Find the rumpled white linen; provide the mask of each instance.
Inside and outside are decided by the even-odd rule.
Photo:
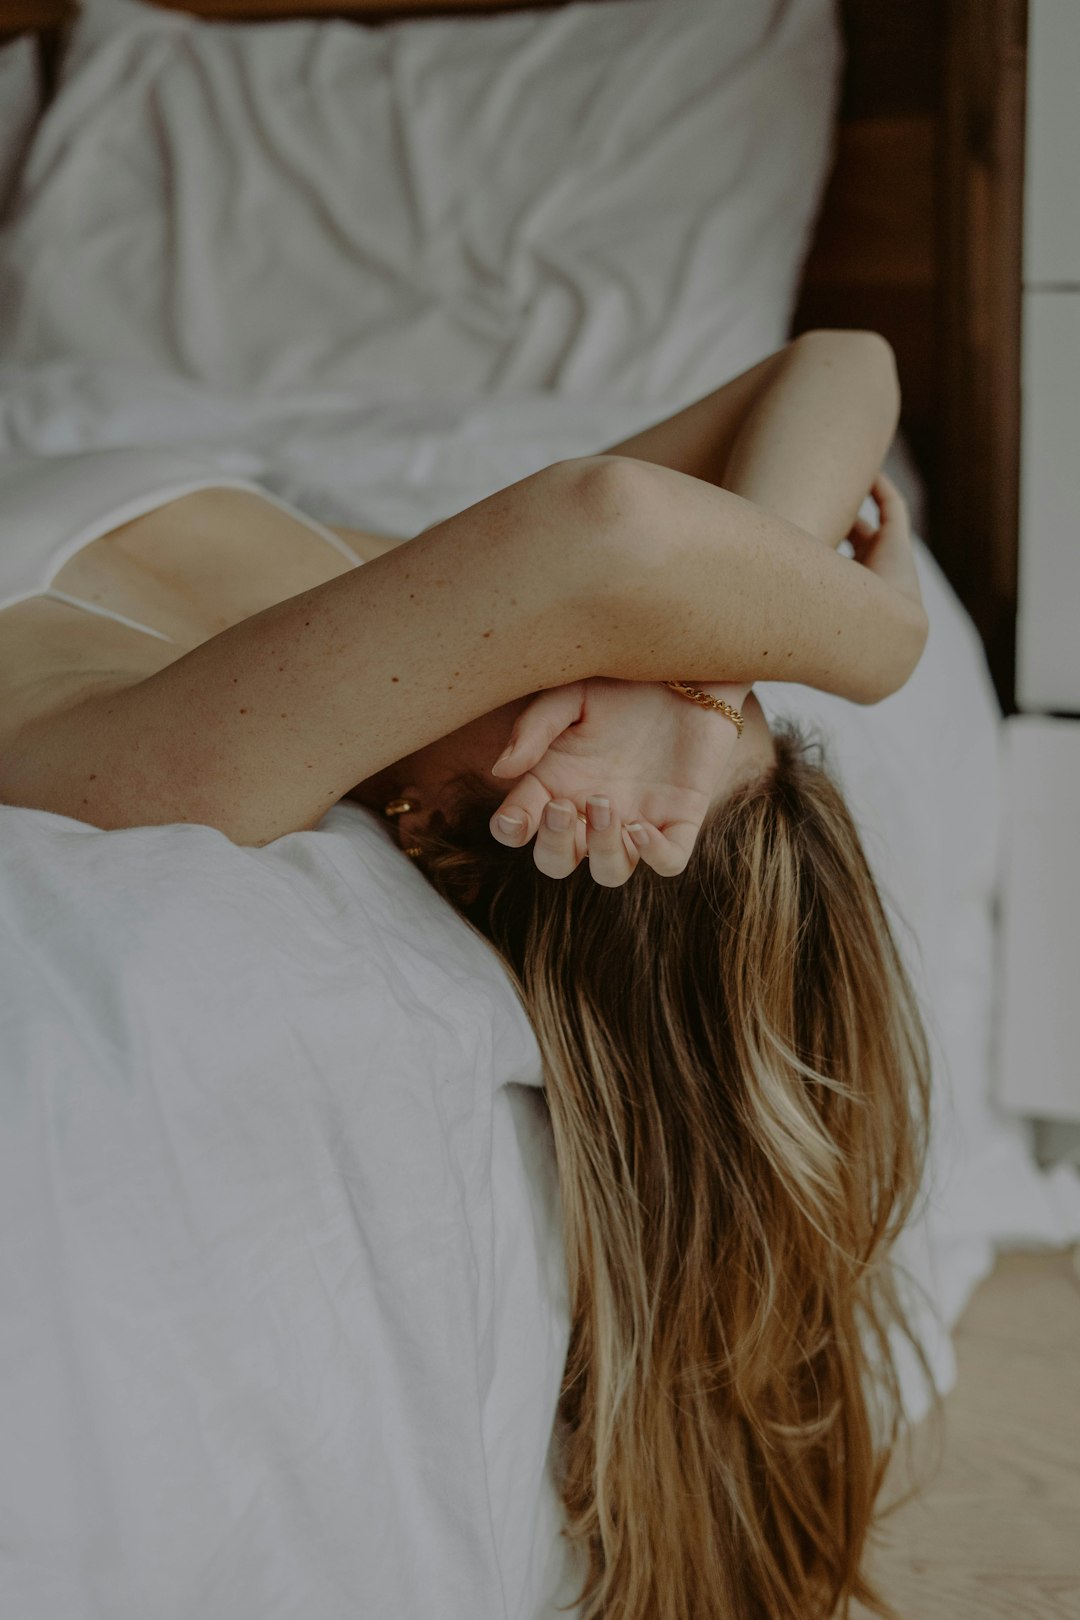
[[[252,850],[202,826],[100,830],[38,811],[0,808],[0,1587],[0,1613],[15,1620],[251,1620],[295,1616],[497,1616],[536,1613],[559,1525],[544,1466],[569,1334],[554,1165],[533,1033],[494,953],[434,894],[370,812],[343,802],[319,827]]]
[[[471,19],[427,19],[372,28],[337,21],[218,25],[130,0],[86,0],[64,65],[61,96],[49,106],[22,180],[17,217],[0,246],[0,351],[11,360],[86,359],[187,378],[246,398],[349,387],[380,398],[554,390],[566,396],[686,402],[783,342],[830,155],[841,48],[831,0],[625,0]]]

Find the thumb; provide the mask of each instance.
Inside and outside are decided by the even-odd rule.
[[[492,774],[501,777],[517,777],[534,768],[557,737],[580,718],[584,701],[584,685],[580,682],[543,691],[531,701],[518,717],[513,727],[508,747],[492,767]]]

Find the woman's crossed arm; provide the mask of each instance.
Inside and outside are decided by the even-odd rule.
[[[260,845],[315,823],[356,782],[516,697],[593,674],[635,680],[795,679],[861,702],[874,702],[903,684],[919,659],[927,629],[922,607],[868,570],[808,540],[806,532],[739,496],[671,468],[616,455],[560,462],[495,494],[368,563],[234,625],[135,685],[98,689],[60,712],[38,716],[8,742],[0,759],[0,802],[50,810],[106,828],[188,821],[216,826],[238,843]]]

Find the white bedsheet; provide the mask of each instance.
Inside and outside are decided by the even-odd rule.
[[[40,812],[0,809],[0,1434],[0,1611],[7,1620],[279,1620],[283,1617],[532,1615],[545,1573],[529,1552],[555,1541],[543,1470],[569,1328],[558,1276],[557,1197],[532,1033],[493,953],[436,897],[370,813],[343,803],[314,831],[245,850],[208,827],[147,828],[107,833]]]
[[[568,1331],[554,1164],[530,1031],[492,954],[440,903],[367,812],[342,804],[317,828],[252,851],[194,826],[103,832],[35,811],[0,811],[0,1523],[0,1614],[23,1620],[383,1620],[547,1620],[562,1568],[557,1504],[546,1459]],[[636,385],[704,391],[782,341],[789,277],[754,294],[753,254],[731,244],[742,279],[714,290],[728,321],[695,347],[675,314],[604,350],[608,306],[597,281],[575,283],[587,348],[568,359],[557,394],[506,373],[495,401],[427,380],[417,389],[303,369],[304,334],[283,321],[260,388],[172,363],[144,323],[124,354],[71,305],[69,204],[94,208],[77,135],[90,109],[102,153],[139,166],[144,147],[111,143],[145,86],[129,41],[108,45],[108,31],[55,102],[31,157],[30,186],[3,242],[8,266],[30,279],[0,347],[0,447],[43,452],[150,443],[196,447],[324,520],[409,534],[551,460],[598,449],[663,413]],[[947,1333],[1000,1244],[1080,1235],[1075,1176],[1035,1170],[1025,1127],[1002,1117],[990,1099],[998,800],[997,713],[976,635],[928,556],[918,553],[933,626],[925,660],[905,691],[867,711],[799,689],[762,688],[765,704],[822,721],[882,882],[913,931],[906,943],[935,1041],[938,1127],[925,1211],[905,1236],[905,1257],[931,1296],[923,1330],[942,1389],[956,1376]],[[790,179],[761,146],[756,167],[736,166],[726,218],[752,240],[750,190]],[[187,18],[142,18],[149,59],[190,36]],[[822,70],[836,71],[829,7],[798,4],[787,18],[817,17]],[[789,64],[751,73],[784,106],[801,82]],[[151,291],[117,308],[153,320],[153,255],[126,263]],[[106,299],[109,255],[78,267]],[[736,107],[749,81],[731,72]]]

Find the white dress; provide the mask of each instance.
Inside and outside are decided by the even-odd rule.
[[[158,639],[170,639],[157,630],[121,614],[52,588],[51,582],[64,565],[89,543],[181,496],[211,488],[246,490],[296,519],[356,566],[363,561],[337,534],[251,480],[224,475],[207,457],[164,449],[128,448],[50,456],[16,453],[0,457],[0,611],[29,597],[46,596],[106,617]]]

